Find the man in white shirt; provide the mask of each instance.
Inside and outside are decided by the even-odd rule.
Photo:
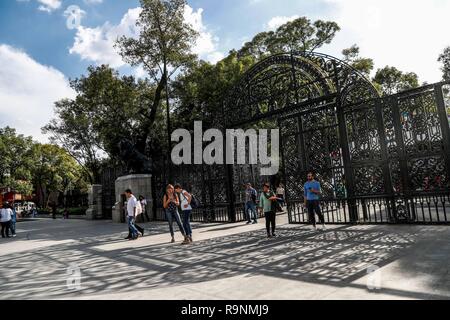
[[[129,188],[125,192],[127,199],[127,218],[129,230],[129,237],[125,238],[128,240],[136,240],[138,237],[138,231],[135,225],[136,218],[138,214],[138,207],[140,207],[140,205],[138,205],[138,201]]]

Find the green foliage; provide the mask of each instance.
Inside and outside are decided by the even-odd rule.
[[[64,191],[70,188],[85,189],[86,185],[81,167],[76,162],[65,150],[54,145],[42,144],[33,142],[32,138],[17,134],[15,130],[8,127],[0,129],[0,186],[13,190],[16,192],[27,196],[32,195],[33,191],[45,192],[50,191]]]
[[[367,58],[363,58],[359,56],[360,50],[360,49],[356,44],[351,47],[343,50],[342,53],[344,58],[343,60],[357,70],[363,74],[364,76],[369,77],[374,67],[374,63],[373,59]]]
[[[147,106],[151,103],[155,88],[147,81],[136,81],[135,77],[127,76],[120,77],[118,72],[107,66],[103,65],[97,67],[89,66],[87,75],[71,81],[71,86],[77,94],[74,100],[66,99],[59,101],[55,104],[55,112],[57,117],[44,127],[43,131],[52,135],[52,141],[61,145],[80,162],[89,174],[92,183],[99,181],[101,163],[106,156],[114,160],[119,152],[118,145],[122,138],[127,138],[136,143],[144,125],[148,121]]]
[[[14,129],[8,127],[4,128],[0,128],[0,186],[16,190],[25,195],[31,195],[33,190],[31,182],[32,174],[33,144],[34,144],[31,137],[25,137],[22,135],[18,135]]]
[[[250,55],[258,60],[266,56],[282,52],[301,51],[313,51],[322,46],[331,42],[340,28],[335,22],[318,20],[313,23],[306,17],[301,17],[297,19],[286,23],[279,27],[276,31],[264,32],[258,34],[249,42],[245,44],[238,54],[241,57]]]
[[[412,72],[406,73],[401,71],[394,67],[387,66],[383,68],[378,70],[375,75],[373,81],[378,84],[381,91],[384,95],[388,95],[396,93],[402,91],[418,87],[419,85],[418,75]]]
[[[212,125],[215,120],[217,123],[217,116],[222,114],[223,99],[233,86],[248,69],[256,62],[252,55],[239,59],[237,52],[233,51],[227,57],[215,65],[202,61],[196,64],[185,74],[177,78],[173,85],[174,91],[174,95],[177,100],[177,107],[173,118],[175,127],[192,129],[194,120],[202,120],[205,127]]]
[[[450,46],[446,48],[445,48],[442,54],[440,55],[438,60],[442,65],[441,69],[443,73],[443,79],[446,81],[450,81]]]

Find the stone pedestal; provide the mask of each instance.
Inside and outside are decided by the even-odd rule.
[[[126,201],[125,194],[125,189],[131,189],[135,197],[137,198],[141,195],[147,199],[148,205],[149,205],[146,210],[151,210],[150,206],[152,197],[151,180],[152,175],[148,174],[136,174],[120,177],[116,180],[115,185],[116,202],[112,214],[113,222],[120,223],[124,222],[124,202]],[[150,212],[146,211],[149,212],[149,216],[151,216]]]
[[[86,219],[91,220],[100,219],[103,217],[102,206],[102,185],[92,185],[89,187],[88,194],[88,202],[89,208],[86,212]]]

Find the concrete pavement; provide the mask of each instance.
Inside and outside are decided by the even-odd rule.
[[[2,299],[233,299],[241,300],[314,299],[450,299],[450,226],[329,226],[326,231],[314,232],[310,227],[288,225],[286,216],[279,216],[278,238],[266,240],[263,220],[256,225],[234,224],[194,224],[194,245],[181,246],[182,235],[177,234],[177,244],[171,244],[166,223],[146,223],[146,237],[131,242],[123,240],[127,233],[126,226],[107,221],[55,220],[44,219],[18,223],[18,238],[0,241],[0,295]],[[371,291],[368,287],[382,287]],[[78,270],[81,276],[78,287]]]

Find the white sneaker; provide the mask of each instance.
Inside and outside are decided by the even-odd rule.
[[[326,230],[327,229],[325,225],[323,225],[322,228],[322,230]]]

